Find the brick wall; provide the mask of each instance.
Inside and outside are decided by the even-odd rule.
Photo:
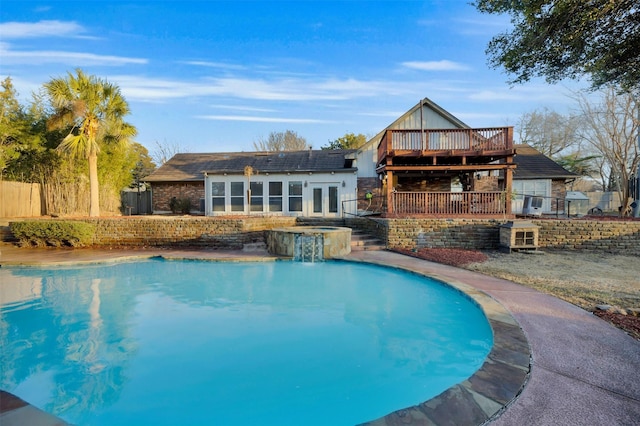
[[[481,176],[472,180],[472,191],[483,192],[495,192],[500,191],[500,179],[496,176]]]
[[[200,211],[200,199],[204,197],[204,181],[197,182],[163,183],[152,183],[152,196],[153,202],[152,208],[154,213],[171,211],[169,204],[173,196],[179,199],[188,198],[191,202],[194,211]]]

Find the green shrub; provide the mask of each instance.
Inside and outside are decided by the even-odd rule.
[[[65,221],[44,220],[40,221],[24,221],[11,223],[11,230],[14,236],[19,240],[21,245],[41,247],[44,246],[61,247],[63,246],[78,247],[89,245],[95,232],[95,226],[89,223],[74,221]]]
[[[188,198],[180,198],[172,197],[169,204],[170,210],[175,214],[181,213],[182,214],[190,214],[192,207],[192,201]]]

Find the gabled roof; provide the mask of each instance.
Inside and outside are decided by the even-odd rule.
[[[148,182],[167,182],[202,181],[205,173],[212,175],[217,174],[238,174],[243,175],[246,166],[251,166],[256,174],[271,173],[347,172],[353,172],[357,170],[353,165],[352,157],[355,150],[307,150],[305,151],[248,152],[214,153],[185,153],[177,154],[150,175],[144,179]]]
[[[578,178],[578,174],[568,171],[551,159],[529,145],[525,144],[518,144],[514,146],[516,154],[513,160],[517,167],[514,173],[514,179],[539,179],[543,178],[550,179],[569,179]]]
[[[401,125],[417,111],[424,107],[426,107],[430,109],[457,128],[469,128],[469,126],[428,98],[426,97],[422,99],[414,106],[386,127],[361,147],[358,149],[362,150],[374,143],[376,147],[382,138],[384,132],[388,129],[402,128]]]

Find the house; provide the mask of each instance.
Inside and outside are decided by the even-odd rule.
[[[172,211],[171,206],[172,200],[187,199],[193,210],[208,216],[225,215],[273,215],[341,217],[345,214],[356,214],[357,169],[355,163],[355,150],[309,150],[303,151],[213,153],[191,153],[177,154],[145,179],[153,188],[153,213],[167,213]]]
[[[515,145],[516,154],[514,161],[517,167],[514,173],[512,188],[515,195],[512,205],[512,211],[518,213],[522,212],[524,196],[528,195],[542,197],[542,214],[563,213],[566,195],[566,185],[580,176],[568,171],[557,163],[534,148],[526,144]]]
[[[357,150],[313,150],[305,151],[178,154],[145,179],[153,185],[153,213],[170,213],[172,200],[187,199],[195,212],[209,216],[243,214],[265,214],[303,216],[342,217],[373,212],[390,216],[481,217],[486,218],[512,216],[521,212],[524,195],[544,196],[543,212],[549,213],[560,210],[562,204],[553,202],[564,198],[565,183],[576,176],[527,145],[513,145],[513,127],[471,128],[426,97]]]
[[[511,215],[511,204],[505,194],[510,194],[512,190],[515,152],[512,127],[505,127],[473,129],[426,97],[416,105],[367,142],[357,153],[360,182],[365,186],[376,187],[376,191],[384,201],[387,216],[423,215],[441,217],[489,217]]]

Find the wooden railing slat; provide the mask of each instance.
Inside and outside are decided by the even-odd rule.
[[[447,192],[394,192],[392,195],[394,209],[394,213],[399,214],[468,215],[493,215],[504,214],[506,206],[503,194],[500,192],[457,192],[453,193]]]

